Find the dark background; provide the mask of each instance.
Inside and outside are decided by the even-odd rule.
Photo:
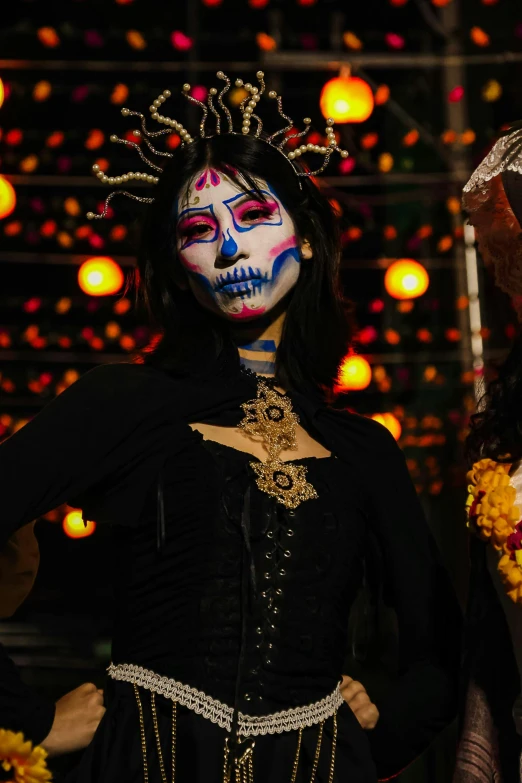
[[[135,126],[120,116],[122,104],[142,111],[166,87],[174,92],[167,112],[189,125],[196,118],[177,94],[182,83],[213,85],[218,68],[248,81],[261,66],[270,86],[283,93],[286,111],[297,120],[311,115],[316,131],[325,132],[318,101],[322,85],[345,65],[376,88],[387,84],[391,96],[364,124],[336,126],[355,164],[347,174],[336,157],[322,183],[337,202],[343,231],[343,282],[355,304],[360,332],[357,349],[372,363],[373,381],[364,392],[345,394],[340,403],[365,413],[393,412],[402,424],[401,444],[433,529],[464,602],[467,572],[463,509],[466,487],[462,448],[469,413],[474,408],[480,359],[471,355],[462,216],[457,208],[463,183],[506,124],[522,117],[522,9],[518,0],[367,0],[363,2],[268,0],[225,0],[212,6],[200,0],[134,0],[18,2],[4,13],[0,36],[0,76],[7,89],[0,115],[0,171],[16,187],[17,209],[0,223],[0,438],[8,437],[78,375],[101,362],[116,361],[145,344],[150,336],[143,313],[133,313],[129,296],[87,297],[77,284],[78,264],[93,255],[109,255],[131,274],[140,206],[115,200],[112,220],[88,222],[84,213],[97,210],[107,193],[89,172],[96,159],[110,161],[109,175],[138,168],[133,153],[109,142],[110,133],[123,134]],[[12,620],[1,625],[2,636],[29,681],[56,697],[88,678],[101,682],[110,654],[111,554],[106,530],[98,528],[91,537],[73,541],[62,532],[63,508],[36,525],[43,558],[34,592]],[[483,349],[487,368],[501,357],[518,327],[509,299],[494,289],[479,260]],[[384,272],[389,260],[404,257],[420,260],[431,274],[428,292],[410,305],[400,304],[384,292]],[[401,778],[401,782],[451,780],[454,735],[450,731]],[[177,51],[171,44],[172,31],[181,31],[193,40],[188,51]],[[273,51],[260,49],[259,32],[273,38]],[[476,44],[476,26],[490,37],[486,46]],[[448,100],[457,85],[465,89],[460,102]],[[361,49],[349,48],[348,31],[360,39]],[[403,48],[390,47],[389,34],[403,38]],[[382,171],[385,154],[393,156],[391,171]],[[410,146],[412,130],[418,130],[419,139]],[[278,121],[267,109],[267,124]]]

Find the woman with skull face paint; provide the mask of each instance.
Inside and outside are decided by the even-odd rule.
[[[261,138],[226,134],[200,138],[178,149],[164,168],[144,228],[139,264],[139,287],[162,339],[135,364],[108,365],[89,372],[0,448],[2,487],[2,529],[5,535],[64,500],[81,507],[85,518],[114,525],[116,615],[107,712],[73,779],[82,783],[150,782],[367,783],[395,775],[418,755],[454,716],[459,614],[447,576],[440,563],[400,451],[386,429],[370,419],[332,409],[327,401],[351,335],[338,277],[340,251],[336,222],[328,202],[310,178],[300,179],[280,151]],[[399,637],[397,672],[386,693],[373,695],[380,717],[356,681],[347,630],[355,598],[366,578],[370,560],[377,563],[384,599],[396,611]]]

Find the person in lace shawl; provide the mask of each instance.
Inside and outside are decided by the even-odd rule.
[[[461,734],[454,783],[496,783],[522,780],[520,757],[522,746],[522,726],[520,700],[522,665],[522,606],[509,599],[499,579],[491,546],[474,538],[470,541],[471,575],[466,628],[466,645]],[[492,270],[498,287],[510,296],[520,322],[522,313],[522,122],[510,128],[496,143],[469,180],[463,191],[463,207],[475,232],[479,250],[486,266]],[[522,338],[518,336],[496,377],[488,386],[471,421],[471,427],[467,442],[467,456],[470,465],[482,459],[513,463],[515,477],[519,474],[522,455]]]

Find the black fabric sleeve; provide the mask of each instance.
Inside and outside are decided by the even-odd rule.
[[[444,727],[454,719],[457,710],[461,639],[461,614],[452,586],[426,522],[423,511],[407,469],[404,457],[391,435],[383,427],[373,433],[373,469],[368,494],[369,524],[381,546],[386,600],[396,611],[398,626],[398,678],[391,684],[386,695],[378,705],[380,719],[375,729],[368,734],[380,781],[395,776],[421,753]]]
[[[137,524],[143,501],[167,453],[181,448],[185,430],[177,420],[169,420],[168,407],[176,409],[168,395],[172,390],[157,372],[139,366],[122,364],[102,366],[90,371],[48,405],[32,420],[0,446],[0,547],[18,529],[52,509],[99,486],[103,502],[91,503],[100,511],[100,521],[114,521],[120,524]],[[51,729],[54,716],[54,704],[42,699],[23,684],[14,665],[0,645],[0,727],[23,731],[34,742],[42,741]]]

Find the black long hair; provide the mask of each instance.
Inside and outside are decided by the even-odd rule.
[[[302,260],[300,275],[289,299],[283,331],[276,358],[276,378],[286,389],[299,389],[308,383],[319,389],[330,389],[341,360],[346,353],[352,337],[351,309],[342,294],[339,275],[340,243],[337,221],[329,201],[309,177],[296,177],[291,164],[276,148],[253,136],[217,135],[178,148],[166,165],[154,192],[155,201],[150,206],[143,226],[138,259],[138,296],[142,298],[160,338],[142,354],[142,361],[159,367],[171,373],[181,375],[197,371],[198,366],[216,360],[230,336],[226,320],[214,315],[199,305],[191,291],[186,289],[184,271],[177,256],[176,239],[177,200],[186,193],[195,174],[210,166],[222,171],[239,186],[251,189],[262,199],[255,179],[263,179],[273,188],[293,220],[299,240],[308,239],[313,251],[313,259]]]
[[[466,443],[466,455],[470,464],[482,458],[488,458],[501,462],[512,462],[522,458],[522,335],[518,335],[506,359],[498,369],[497,377],[490,382],[478,406],[478,412],[470,418],[470,431]]]

